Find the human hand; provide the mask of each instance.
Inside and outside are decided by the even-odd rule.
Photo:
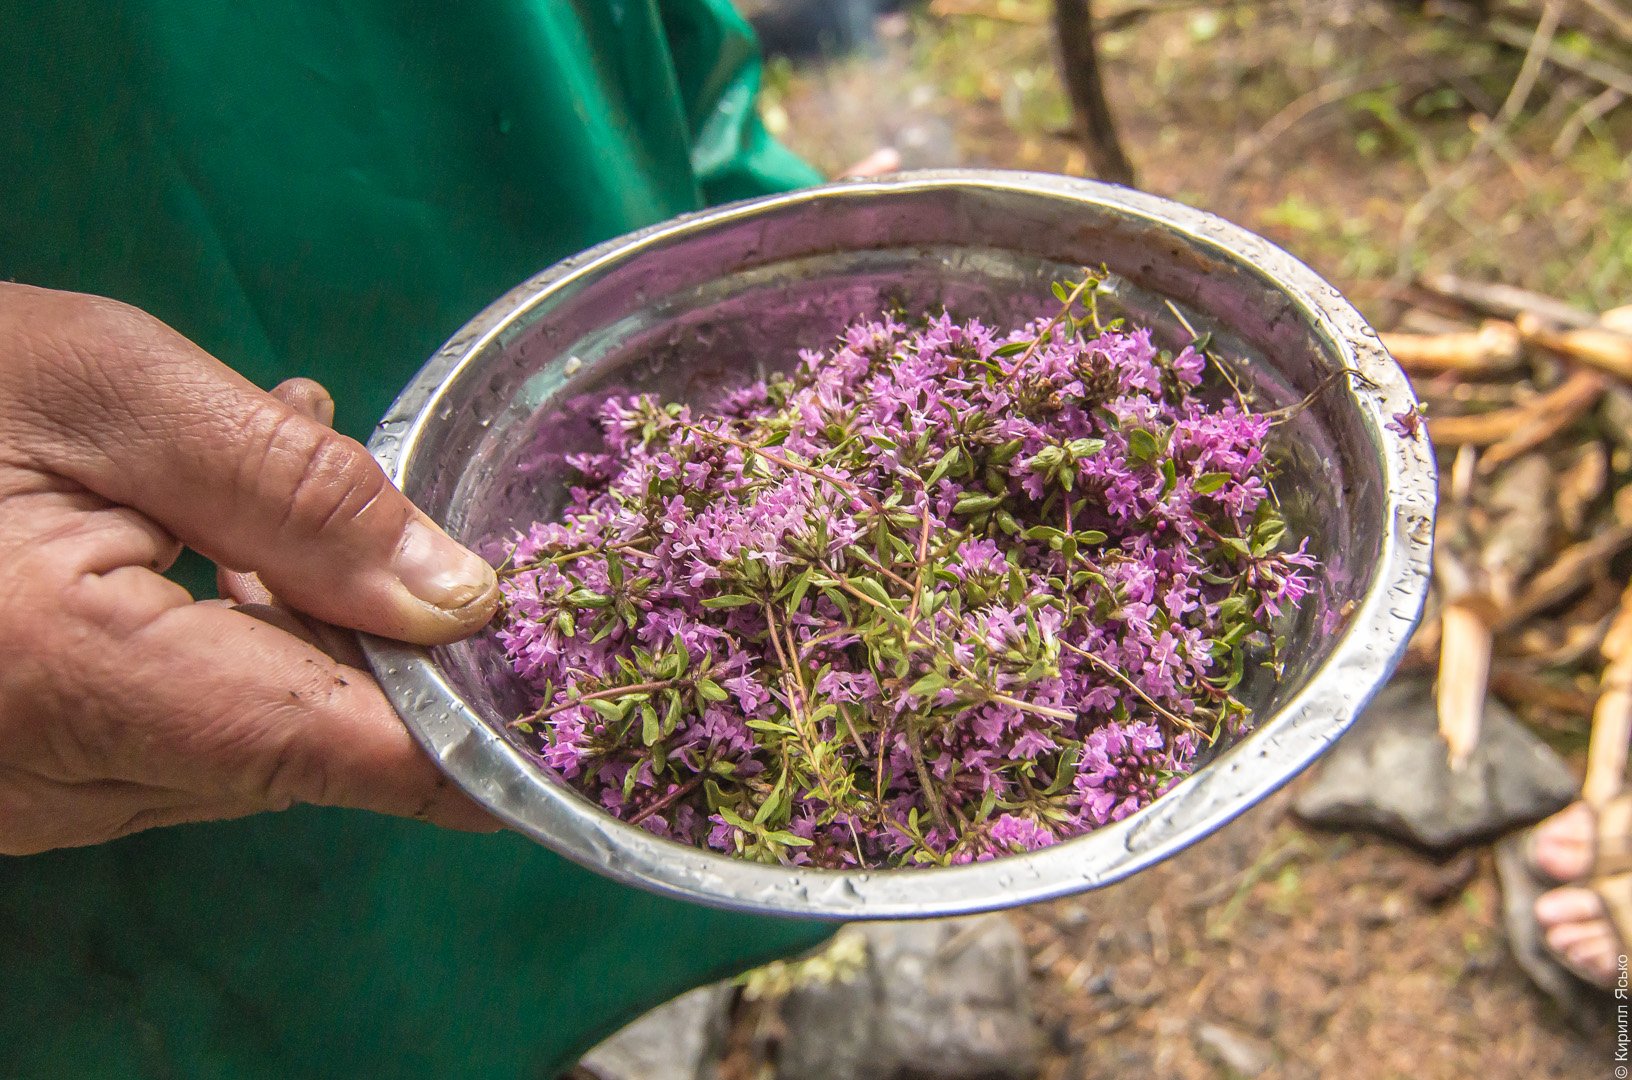
[[[234,817],[306,803],[357,807],[477,831],[498,825],[454,788],[418,748],[370,676],[324,652],[344,653],[346,639],[323,628],[330,623],[423,644],[450,643],[485,626],[498,602],[494,571],[447,537],[396,490],[362,447],[326,428],[327,395],[303,380],[269,396],[153,318],[114,301],[0,283],[0,854],[21,854],[94,843],[165,824]],[[232,570],[229,591],[255,607],[195,601],[163,576],[184,543]]]

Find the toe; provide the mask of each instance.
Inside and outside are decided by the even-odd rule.
[[[1599,934],[1564,951],[1564,955],[1570,965],[1585,977],[1598,984],[1607,986],[1617,973],[1618,959],[1613,941],[1606,934]]]
[[[1593,849],[1594,816],[1586,804],[1578,801],[1537,826],[1532,841],[1533,860],[1542,872],[1559,881],[1573,881],[1585,876],[1591,868]]]
[[[1595,941],[1603,936],[1601,915],[1599,921],[1575,921],[1559,924],[1546,929],[1545,938],[1548,945],[1554,952],[1564,953],[1584,943]]]
[[[1604,918],[1602,904],[1598,896],[1589,889],[1577,887],[1567,887],[1550,890],[1537,898],[1534,908],[1535,918],[1546,929],[1573,923],[1596,920]]]

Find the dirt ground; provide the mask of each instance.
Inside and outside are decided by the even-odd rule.
[[[1530,1080],[1609,1076],[1611,1033],[1601,1019],[1586,1032],[1575,1031],[1533,990],[1508,953],[1500,924],[1500,902],[1489,853],[1476,851],[1441,864],[1383,839],[1308,831],[1289,819],[1280,796],[1201,845],[1129,881],[1085,898],[1035,907],[1019,914],[1032,952],[1035,999],[1050,1039],[1046,1080],[1103,1080],[1140,1075],[1189,1080],[1214,1080],[1234,1075],[1219,1042],[1231,1039],[1269,1065],[1263,1076],[1294,1078],[1343,1077],[1359,1080]]]
[[[1270,236],[1334,280],[1383,328],[1393,322],[1392,291],[1416,271],[1449,271],[1537,288],[1596,309],[1632,301],[1632,107],[1591,116],[1602,89],[1568,73],[1543,71],[1528,94],[1516,94],[1526,50],[1478,40],[1388,2],[1152,4],[1157,14],[1117,22],[1118,4],[1096,5],[1118,29],[1103,40],[1109,94],[1143,187],[1213,210]],[[1092,896],[1021,911],[1049,1045],[1045,1078],[1228,1077],[1253,1056],[1269,1064],[1264,1076],[1497,1080],[1611,1075],[1609,1029],[1574,1032],[1518,971],[1507,952],[1491,855],[1482,849],[1443,863],[1369,836],[1309,832],[1288,818],[1283,796],[1167,864]],[[774,131],[832,172],[886,144],[899,148],[908,166],[993,165],[1086,174],[1051,60],[1045,5],[1037,0],[944,0],[887,22],[876,54],[822,65],[772,65],[765,114]],[[1578,762],[1587,718],[1553,715],[1540,732]]]

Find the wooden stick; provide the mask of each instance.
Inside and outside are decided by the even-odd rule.
[[[1457,771],[1466,766],[1478,742],[1487,690],[1493,638],[1487,613],[1488,603],[1476,597],[1467,597],[1447,605],[1441,615],[1441,644],[1439,673],[1436,691],[1439,731],[1447,745],[1451,767]]]
[[[1479,330],[1431,334],[1405,333],[1385,333],[1381,335],[1384,346],[1407,371],[1416,374],[1432,374],[1449,371],[1463,373],[1485,373],[1507,371],[1518,365],[1521,358],[1521,337],[1512,323],[1488,320]]]
[[[1601,692],[1593,717],[1588,749],[1586,775],[1582,791],[1583,799],[1593,806],[1601,806],[1621,791],[1629,745],[1632,741],[1632,652],[1611,662],[1601,678]]]
[[[1576,392],[1560,400],[1558,410],[1544,412],[1508,437],[1490,447],[1480,460],[1480,474],[1488,476],[1503,465],[1541,447],[1574,423],[1594,406],[1606,387],[1604,379],[1590,372],[1577,373],[1589,377],[1580,379]]]
[[[1632,584],[1623,593],[1620,607],[1600,650],[1609,662],[1600,679],[1601,694],[1593,716],[1582,795],[1589,804],[1601,806],[1620,791],[1623,785],[1628,749],[1632,742]]]
[[[1549,40],[1543,50],[1544,58],[1555,66],[1581,75],[1624,93],[1632,95],[1632,74],[1603,61],[1591,57],[1579,55],[1555,40]],[[1488,32],[1504,44],[1522,49],[1533,39],[1533,35],[1520,25],[1500,20],[1492,20],[1487,25]]]
[[[1603,312],[1600,316],[1599,321],[1600,325],[1624,334],[1632,335],[1632,305],[1626,305]]]
[[[1614,526],[1596,536],[1567,548],[1548,566],[1532,577],[1510,606],[1502,611],[1495,630],[1500,633],[1510,632],[1541,612],[1563,601],[1588,584],[1594,574],[1611,558],[1632,544],[1632,526]]]
[[[1597,401],[1606,386],[1598,372],[1579,371],[1572,374],[1563,384],[1523,405],[1470,416],[1429,418],[1430,436],[1440,446],[1488,446],[1524,435],[1531,436],[1535,425],[1556,432],[1586,413]]]
[[[1490,317],[1512,320],[1522,313],[1530,313],[1556,325],[1575,328],[1592,326],[1598,321],[1591,313],[1542,294],[1505,284],[1478,282],[1448,274],[1436,274],[1423,276],[1417,283],[1418,287],[1452,300]]]
[[[1062,63],[1062,74],[1085,150],[1098,178],[1130,186],[1135,184],[1135,171],[1123,148],[1112,111],[1105,96],[1096,40],[1096,29],[1091,0],[1054,0],[1055,30]]]
[[[1600,324],[1586,328],[1557,331],[1547,328],[1537,316],[1522,314],[1515,319],[1515,325],[1525,341],[1551,350],[1632,383],[1632,336]]]
[[[1561,685],[1533,673],[1499,666],[1492,671],[1490,682],[1491,692],[1512,704],[1530,704],[1582,717],[1589,717],[1595,709],[1599,695],[1576,687]]]

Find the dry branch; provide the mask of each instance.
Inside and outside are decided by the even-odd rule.
[[[1532,673],[1499,666],[1491,672],[1490,691],[1509,703],[1538,706],[1587,718],[1592,714],[1599,695],[1573,686],[1565,686]]]
[[[1131,186],[1135,183],[1134,169],[1123,149],[1111,109],[1105,96],[1097,47],[1091,0],[1056,0],[1054,9],[1056,34],[1061,54],[1063,76],[1085,150],[1097,176],[1113,182]]]
[[[1586,328],[1555,331],[1545,326],[1538,317],[1521,313],[1514,322],[1525,341],[1571,358],[1632,383],[1632,336],[1600,324]]]
[[[1470,416],[1454,417],[1429,417],[1431,439],[1440,446],[1489,446],[1514,439],[1512,446],[1543,433],[1548,437],[1561,431],[1589,411],[1605,390],[1603,375],[1592,371],[1577,371],[1558,387],[1523,405]]]
[[[1381,336],[1384,345],[1406,371],[1416,374],[1431,374],[1449,371],[1467,374],[1481,374],[1510,370],[1520,362],[1522,341],[1517,329],[1509,322],[1487,321],[1478,330],[1430,334],[1408,333],[1386,333]]]
[[[1426,275],[1417,281],[1417,287],[1489,317],[1511,320],[1524,313],[1530,313],[1557,325],[1570,328],[1591,326],[1599,321],[1591,313],[1542,294],[1510,285],[1475,281],[1448,274]]]
[[[1488,603],[1480,598],[1465,598],[1448,604],[1441,615],[1441,641],[1439,675],[1436,690],[1439,730],[1447,745],[1451,767],[1458,770],[1466,765],[1478,741],[1487,690],[1493,639]]]
[[[1554,562],[1533,577],[1502,612],[1497,627],[1498,632],[1505,633],[1518,628],[1539,614],[1563,602],[1587,585],[1609,560],[1632,544],[1632,527],[1621,525],[1612,528],[1592,538],[1565,549]]]

